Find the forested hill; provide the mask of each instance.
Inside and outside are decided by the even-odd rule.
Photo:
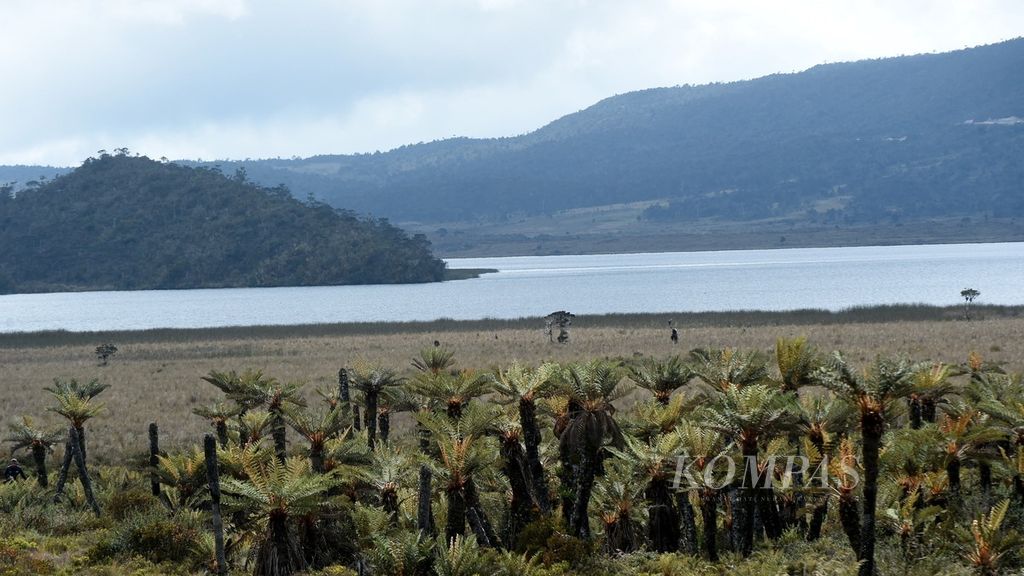
[[[386,153],[246,162],[251,177],[262,182],[288,184],[301,197],[310,193],[331,204],[402,221],[437,222],[546,213],[564,209],[642,201],[655,203],[643,216],[660,222],[714,218],[732,221],[777,218],[843,223],[903,220],[941,216],[1022,216],[1024,207],[1024,38],[955,52],[823,65],[796,74],[778,74],[744,82],[654,89],[614,96],[524,136],[491,140],[455,139],[403,147]],[[238,164],[223,163],[225,171]]]
[[[64,290],[130,289],[391,283],[436,281],[443,279],[445,264],[431,254],[429,243],[421,236],[410,237],[384,220],[363,220],[320,203],[303,204],[282,187],[267,189],[248,181],[242,170],[230,178],[213,169],[196,169],[139,157],[103,155],[62,176],[12,195],[9,187],[0,193],[0,292],[26,292]]]

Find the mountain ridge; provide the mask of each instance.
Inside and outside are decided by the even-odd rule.
[[[715,224],[770,228],[780,223],[801,228],[880,226],[965,218],[1017,221],[1024,209],[1024,123],[985,123],[1002,118],[1024,117],[1024,37],[1008,41],[955,51],[816,65],[804,71],[772,74],[749,80],[655,88],[611,96],[520,136],[480,139],[462,137],[401,146],[387,152],[347,155],[322,154],[303,159],[182,163],[246,170],[251,178],[266,185],[285,184],[300,198],[312,197],[360,213],[386,217],[423,233],[453,254],[459,250],[441,230],[482,237],[495,225],[529,221],[527,235],[590,234],[585,222],[567,230],[563,211],[642,203],[644,208],[603,233],[629,232],[641,228],[673,234],[698,224],[712,232]]]

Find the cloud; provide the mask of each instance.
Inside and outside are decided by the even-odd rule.
[[[238,158],[370,151],[451,136],[502,136],[526,132],[611,95],[647,87],[732,80],[803,69],[824,62],[953,49],[1015,37],[1024,26],[1024,6],[1015,0],[916,0],[845,3],[802,0],[713,2],[689,0],[384,0],[298,0],[290,3],[270,0],[14,0],[0,8],[0,73],[7,86],[0,94],[0,163],[33,162],[76,164],[97,149],[125,146],[153,156]]]

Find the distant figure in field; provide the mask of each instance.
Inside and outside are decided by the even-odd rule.
[[[671,335],[670,337],[673,344],[678,344],[679,338],[678,332],[676,328],[672,328],[671,331]]]
[[[19,476],[23,479],[28,479],[24,471],[19,464],[17,459],[12,458],[8,466],[4,470],[4,479],[5,483],[14,482]]]
[[[440,347],[440,343],[439,340],[434,340],[433,344],[435,348],[436,347]]]

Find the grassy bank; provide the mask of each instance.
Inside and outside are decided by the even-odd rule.
[[[479,268],[472,268],[456,269],[446,268],[444,280],[447,281],[477,278],[483,274],[499,272],[495,269]]]
[[[159,421],[169,446],[191,443],[207,430],[203,420],[191,414],[192,409],[216,400],[215,390],[199,378],[213,370],[260,369],[279,380],[305,383],[304,394],[312,398],[317,387],[333,387],[339,367],[361,362],[379,364],[407,375],[413,355],[436,340],[455,351],[462,366],[483,369],[506,365],[514,359],[530,363],[551,360],[565,362],[601,357],[630,358],[641,354],[662,357],[700,347],[770,350],[778,337],[805,336],[823,351],[842,349],[852,361],[863,365],[879,355],[903,354],[916,359],[960,363],[974,350],[1016,372],[1024,370],[1024,350],[1015,344],[1024,339],[1024,310],[1020,307],[977,307],[970,322],[962,320],[962,309],[919,306],[857,308],[845,311],[745,312],[580,316],[573,322],[571,342],[563,346],[549,342],[542,319],[412,322],[81,333],[51,332],[0,335],[0,395],[5,399],[0,431],[25,413],[45,422],[58,422],[56,414],[40,413],[49,396],[42,390],[56,378],[98,379],[113,386],[104,396],[107,412],[118,417],[95,419],[95,456],[101,459],[144,451],[146,424]],[[98,366],[94,347],[109,342],[120,348],[107,366]],[[680,330],[680,343],[674,346],[669,339],[668,320]]]

